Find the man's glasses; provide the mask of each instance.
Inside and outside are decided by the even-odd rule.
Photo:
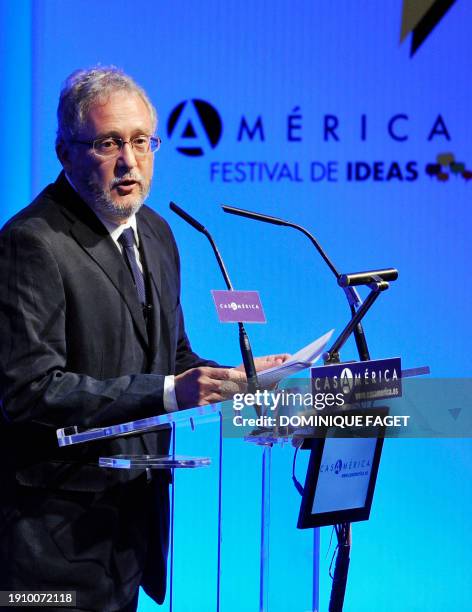
[[[159,150],[161,143],[160,137],[155,137],[144,135],[139,135],[127,141],[119,137],[114,137],[110,136],[96,139],[92,141],[71,140],[72,143],[88,145],[93,148],[95,154],[101,157],[114,157],[119,155],[126,143],[130,144],[136,156],[144,156],[150,152],[154,153]]]

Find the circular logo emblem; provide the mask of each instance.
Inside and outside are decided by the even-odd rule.
[[[230,305],[230,306],[233,311],[237,310],[237,304],[234,302],[233,301]]]
[[[208,102],[198,99],[182,101],[172,110],[167,123],[167,135],[174,143],[177,151],[185,155],[195,157],[202,156],[208,151],[216,147],[221,138],[223,127],[221,118],[217,110]]]
[[[335,474],[339,474],[341,472],[342,468],[342,461],[340,458],[336,463],[334,468]]]
[[[354,385],[354,378],[352,372],[349,368],[344,368],[340,375],[341,389],[343,394],[347,395],[351,393],[353,389]]]

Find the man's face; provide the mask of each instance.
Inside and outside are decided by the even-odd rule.
[[[122,223],[140,208],[149,193],[153,170],[153,152],[137,157],[130,144],[125,144],[117,156],[111,158],[98,156],[91,146],[75,143],[64,143],[58,147],[58,153],[67,174],[80,195],[91,207],[108,220],[117,223]],[[125,141],[129,141],[139,135],[153,135],[153,125],[148,107],[138,94],[118,91],[113,93],[102,102],[98,101],[90,109],[84,126],[75,139],[82,141],[91,141],[107,136],[120,137]]]

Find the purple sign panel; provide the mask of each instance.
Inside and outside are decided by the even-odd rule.
[[[220,322],[225,323],[241,322],[256,323],[265,323],[266,320],[258,291],[239,291],[217,290],[211,290],[212,295]]]

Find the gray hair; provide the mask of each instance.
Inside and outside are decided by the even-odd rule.
[[[98,66],[88,69],[80,69],[73,72],[66,80],[61,90],[57,112],[58,123],[56,139],[56,144],[75,137],[84,124],[89,110],[97,101],[105,99],[117,90],[139,95],[149,109],[154,131],[157,125],[157,115],[156,110],[145,91],[129,76],[115,66]]]

